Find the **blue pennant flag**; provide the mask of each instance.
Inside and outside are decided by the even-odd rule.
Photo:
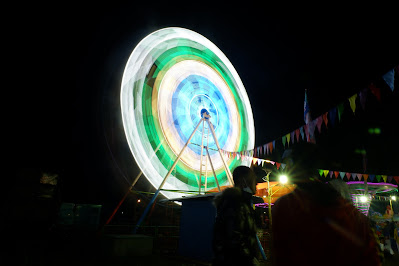
[[[391,70],[384,74],[383,77],[383,78],[386,83],[390,88],[393,92],[394,88],[394,69],[391,69]]]

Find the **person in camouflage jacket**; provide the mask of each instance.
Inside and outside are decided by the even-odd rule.
[[[257,224],[257,217],[252,204],[252,197],[256,190],[256,176],[251,168],[244,166],[238,166],[233,172],[234,186],[226,189],[219,195],[215,197],[214,202],[217,212],[214,228],[214,232],[213,247],[214,257],[212,265],[258,265],[258,260],[260,253],[256,238]]]

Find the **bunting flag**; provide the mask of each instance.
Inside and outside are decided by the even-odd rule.
[[[305,88],[304,107],[304,117],[305,125],[302,126],[282,136],[281,141],[284,149],[288,147],[295,142],[305,141],[315,143],[315,135],[314,133],[316,126],[319,133],[322,133],[322,127],[323,121],[328,130],[328,123],[332,126],[341,121],[345,108],[344,102],[342,102],[337,105],[313,120],[311,118],[307,92]],[[248,151],[236,152],[231,152],[223,151],[224,155],[229,158],[235,158],[239,160],[253,160],[252,157],[259,157],[263,154],[271,154],[276,148],[276,139],[268,143]],[[363,110],[365,110],[368,90],[376,97],[378,101],[381,101],[381,95],[380,88],[376,87],[374,83],[370,83],[368,87],[362,89],[359,93],[355,94],[348,98],[349,105],[353,113],[355,114],[357,106],[356,102],[358,98]],[[343,179],[346,175],[349,180],[351,178],[360,180],[361,179],[373,181],[375,178],[379,183],[379,180],[386,180],[389,182],[394,180],[398,183],[397,176],[376,175],[360,174],[349,173],[334,171],[329,173],[331,177],[335,176],[337,179],[339,175]],[[389,71],[382,77],[393,92],[395,71],[399,72],[399,65]],[[365,162],[363,162],[363,171],[366,172]],[[257,161],[258,163],[263,165],[265,161]],[[336,118],[338,115],[338,121]]]
[[[328,127],[328,119],[327,115],[328,117],[328,112],[327,112],[323,114],[322,117],[323,120],[326,127],[327,129]]]
[[[283,147],[285,147],[286,139],[286,135],[285,135],[283,136],[282,137],[282,141]]]
[[[356,102],[357,94],[355,94],[348,99],[350,104],[350,106],[352,110],[353,113],[355,113],[356,107]]]
[[[295,134],[297,142],[299,142],[300,129],[299,128],[295,130]]]
[[[363,110],[365,110],[366,100],[367,94],[367,90],[368,92],[367,88],[363,89],[359,92],[360,103],[362,107]]]
[[[318,169],[319,175],[326,178],[328,177],[331,179],[340,177],[343,180],[345,176],[348,181],[352,179],[356,181],[356,180],[360,181],[362,180],[372,182],[375,180],[377,182],[391,183],[395,183],[399,185],[399,175],[393,176],[395,175],[373,174],[368,174],[348,172],[322,169]],[[276,166],[277,169],[285,169],[286,164],[266,159],[262,159],[257,157],[252,156],[254,152],[253,150],[237,152],[230,152],[221,150],[223,155],[231,158],[235,158],[242,161],[246,160],[250,160],[253,165],[264,166],[265,162]],[[271,142],[265,147],[273,147]]]
[[[340,121],[344,111],[344,105],[343,103],[339,103],[337,106],[338,116],[338,120]]]
[[[291,143],[293,144],[294,143],[295,135],[295,131],[293,131],[290,133]]]
[[[381,101],[381,96],[380,89],[377,87],[372,83],[371,83],[369,87],[370,90],[374,95],[377,99],[379,101]]]
[[[351,179],[361,181],[361,180],[373,182],[374,180],[377,182],[391,183],[394,182],[399,185],[399,176],[388,175],[384,175],[380,174],[381,175],[369,174],[356,173],[337,171],[321,169],[318,169],[319,175],[321,177],[325,177],[329,176],[331,179],[334,178],[338,178],[338,176],[340,176],[342,180],[345,176],[349,181]]]
[[[383,75],[383,77],[382,77],[391,90],[392,92],[394,89],[394,68],[392,69]]]
[[[329,116],[332,126],[334,126],[336,120],[337,112],[337,107],[333,107],[329,112]]]
[[[305,138],[304,127],[305,126],[301,126],[300,129],[300,133],[303,141],[305,139],[304,136]]]
[[[317,128],[318,128],[318,132],[321,133],[321,128],[323,121],[323,120],[322,116],[320,116],[315,119]]]
[[[341,178],[342,180],[346,174],[345,172],[339,172],[339,174]]]

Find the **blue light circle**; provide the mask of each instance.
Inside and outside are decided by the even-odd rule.
[[[229,115],[229,111],[223,98],[217,87],[205,77],[197,75],[190,75],[179,83],[178,87],[173,94],[172,103],[172,113],[175,127],[179,135],[183,141],[187,140],[200,120],[203,109],[207,110],[211,117],[210,121],[212,124],[220,146],[223,147],[227,140],[228,134],[230,130]],[[207,123],[202,126],[201,124],[190,142],[198,145],[190,145],[191,149],[199,155],[201,152],[202,131],[205,130],[205,134],[208,135],[208,144],[210,155],[216,152],[217,147]]]

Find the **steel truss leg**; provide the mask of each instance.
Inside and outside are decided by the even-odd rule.
[[[193,131],[176,159],[157,190],[150,201],[139,220],[138,221],[133,231],[134,235],[136,233],[138,228],[141,224],[146,216],[149,210],[155,201],[155,200],[160,192],[160,191],[173,170],[185,149],[187,147],[195,133],[198,129],[200,125],[203,121],[206,118],[202,118],[199,122],[195,129]]]

